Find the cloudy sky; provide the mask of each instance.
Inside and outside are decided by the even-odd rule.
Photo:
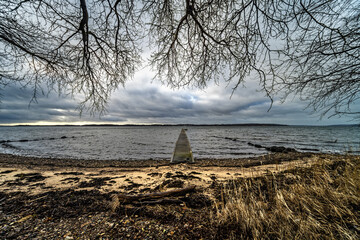
[[[177,124],[181,123],[194,124],[222,124],[245,123],[271,123],[303,125],[353,124],[350,118],[338,117],[320,119],[318,114],[310,114],[312,109],[306,109],[306,103],[294,98],[282,103],[276,98],[272,108],[269,112],[270,100],[260,91],[256,81],[248,81],[244,87],[239,87],[231,97],[232,85],[221,82],[217,85],[211,82],[206,89],[172,89],[152,79],[152,73],[145,69],[136,74],[133,80],[128,82],[124,88],[120,87],[111,97],[106,114],[102,116],[91,116],[87,113],[80,114],[77,108],[79,101],[68,96],[59,96],[55,93],[39,96],[36,103],[30,103],[32,92],[32,88],[19,88],[19,86],[8,86],[1,92],[0,125],[27,124],[75,124],[98,123],[125,124]]]

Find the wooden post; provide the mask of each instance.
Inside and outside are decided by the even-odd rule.
[[[171,163],[188,162],[194,163],[194,160],[192,152],[188,138],[184,129],[182,129],[178,139],[175,145],[175,148],[171,159]]]

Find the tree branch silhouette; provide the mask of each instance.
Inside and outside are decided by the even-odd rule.
[[[281,0],[268,1],[248,0],[143,0],[139,1],[129,0],[14,0],[10,1],[0,0],[0,86],[4,86],[10,82],[17,82],[23,85],[42,86],[62,92],[83,95],[83,100],[80,104],[80,109],[87,109],[95,113],[104,111],[111,92],[130,79],[142,62],[141,53],[147,42],[152,52],[149,62],[156,74],[155,78],[174,88],[188,86],[203,88],[211,81],[225,81],[233,87],[234,91],[250,78],[256,79],[264,93],[271,99],[275,96],[281,96],[285,99],[290,96],[297,95],[304,99],[314,111],[329,116],[346,114],[353,115],[357,113],[353,106],[359,99],[360,82],[359,78],[360,36],[360,4],[357,0],[335,1]]]

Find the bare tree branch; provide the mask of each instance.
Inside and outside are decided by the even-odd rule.
[[[94,112],[103,111],[112,91],[132,77],[141,62],[140,54],[147,40],[152,51],[150,63],[156,73],[156,78],[173,87],[193,86],[203,88],[211,81],[227,81],[235,90],[250,78],[258,79],[260,87],[271,100],[276,95],[283,96],[283,100],[294,93],[305,100],[314,111],[330,116],[347,114],[354,115],[353,105],[359,101],[360,83],[359,77],[360,39],[360,2],[355,0],[320,0],[316,1],[302,0],[278,0],[270,1],[248,0],[143,0],[139,1],[129,0],[0,0],[0,85],[4,86],[10,81],[37,86],[45,85],[50,89],[63,89],[60,91],[83,94],[84,100],[80,105],[81,109],[88,108]]]

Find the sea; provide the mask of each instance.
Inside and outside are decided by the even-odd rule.
[[[174,126],[22,126],[0,127],[0,153],[12,154],[37,157],[102,160],[135,160],[158,159],[170,159],[178,137],[182,128],[186,129],[195,159],[213,158],[217,159],[235,159],[269,154],[265,147],[275,146],[293,148],[301,152],[313,152],[347,154],[347,153],[360,155],[360,125],[342,126],[294,126],[258,125],[181,126]]]

